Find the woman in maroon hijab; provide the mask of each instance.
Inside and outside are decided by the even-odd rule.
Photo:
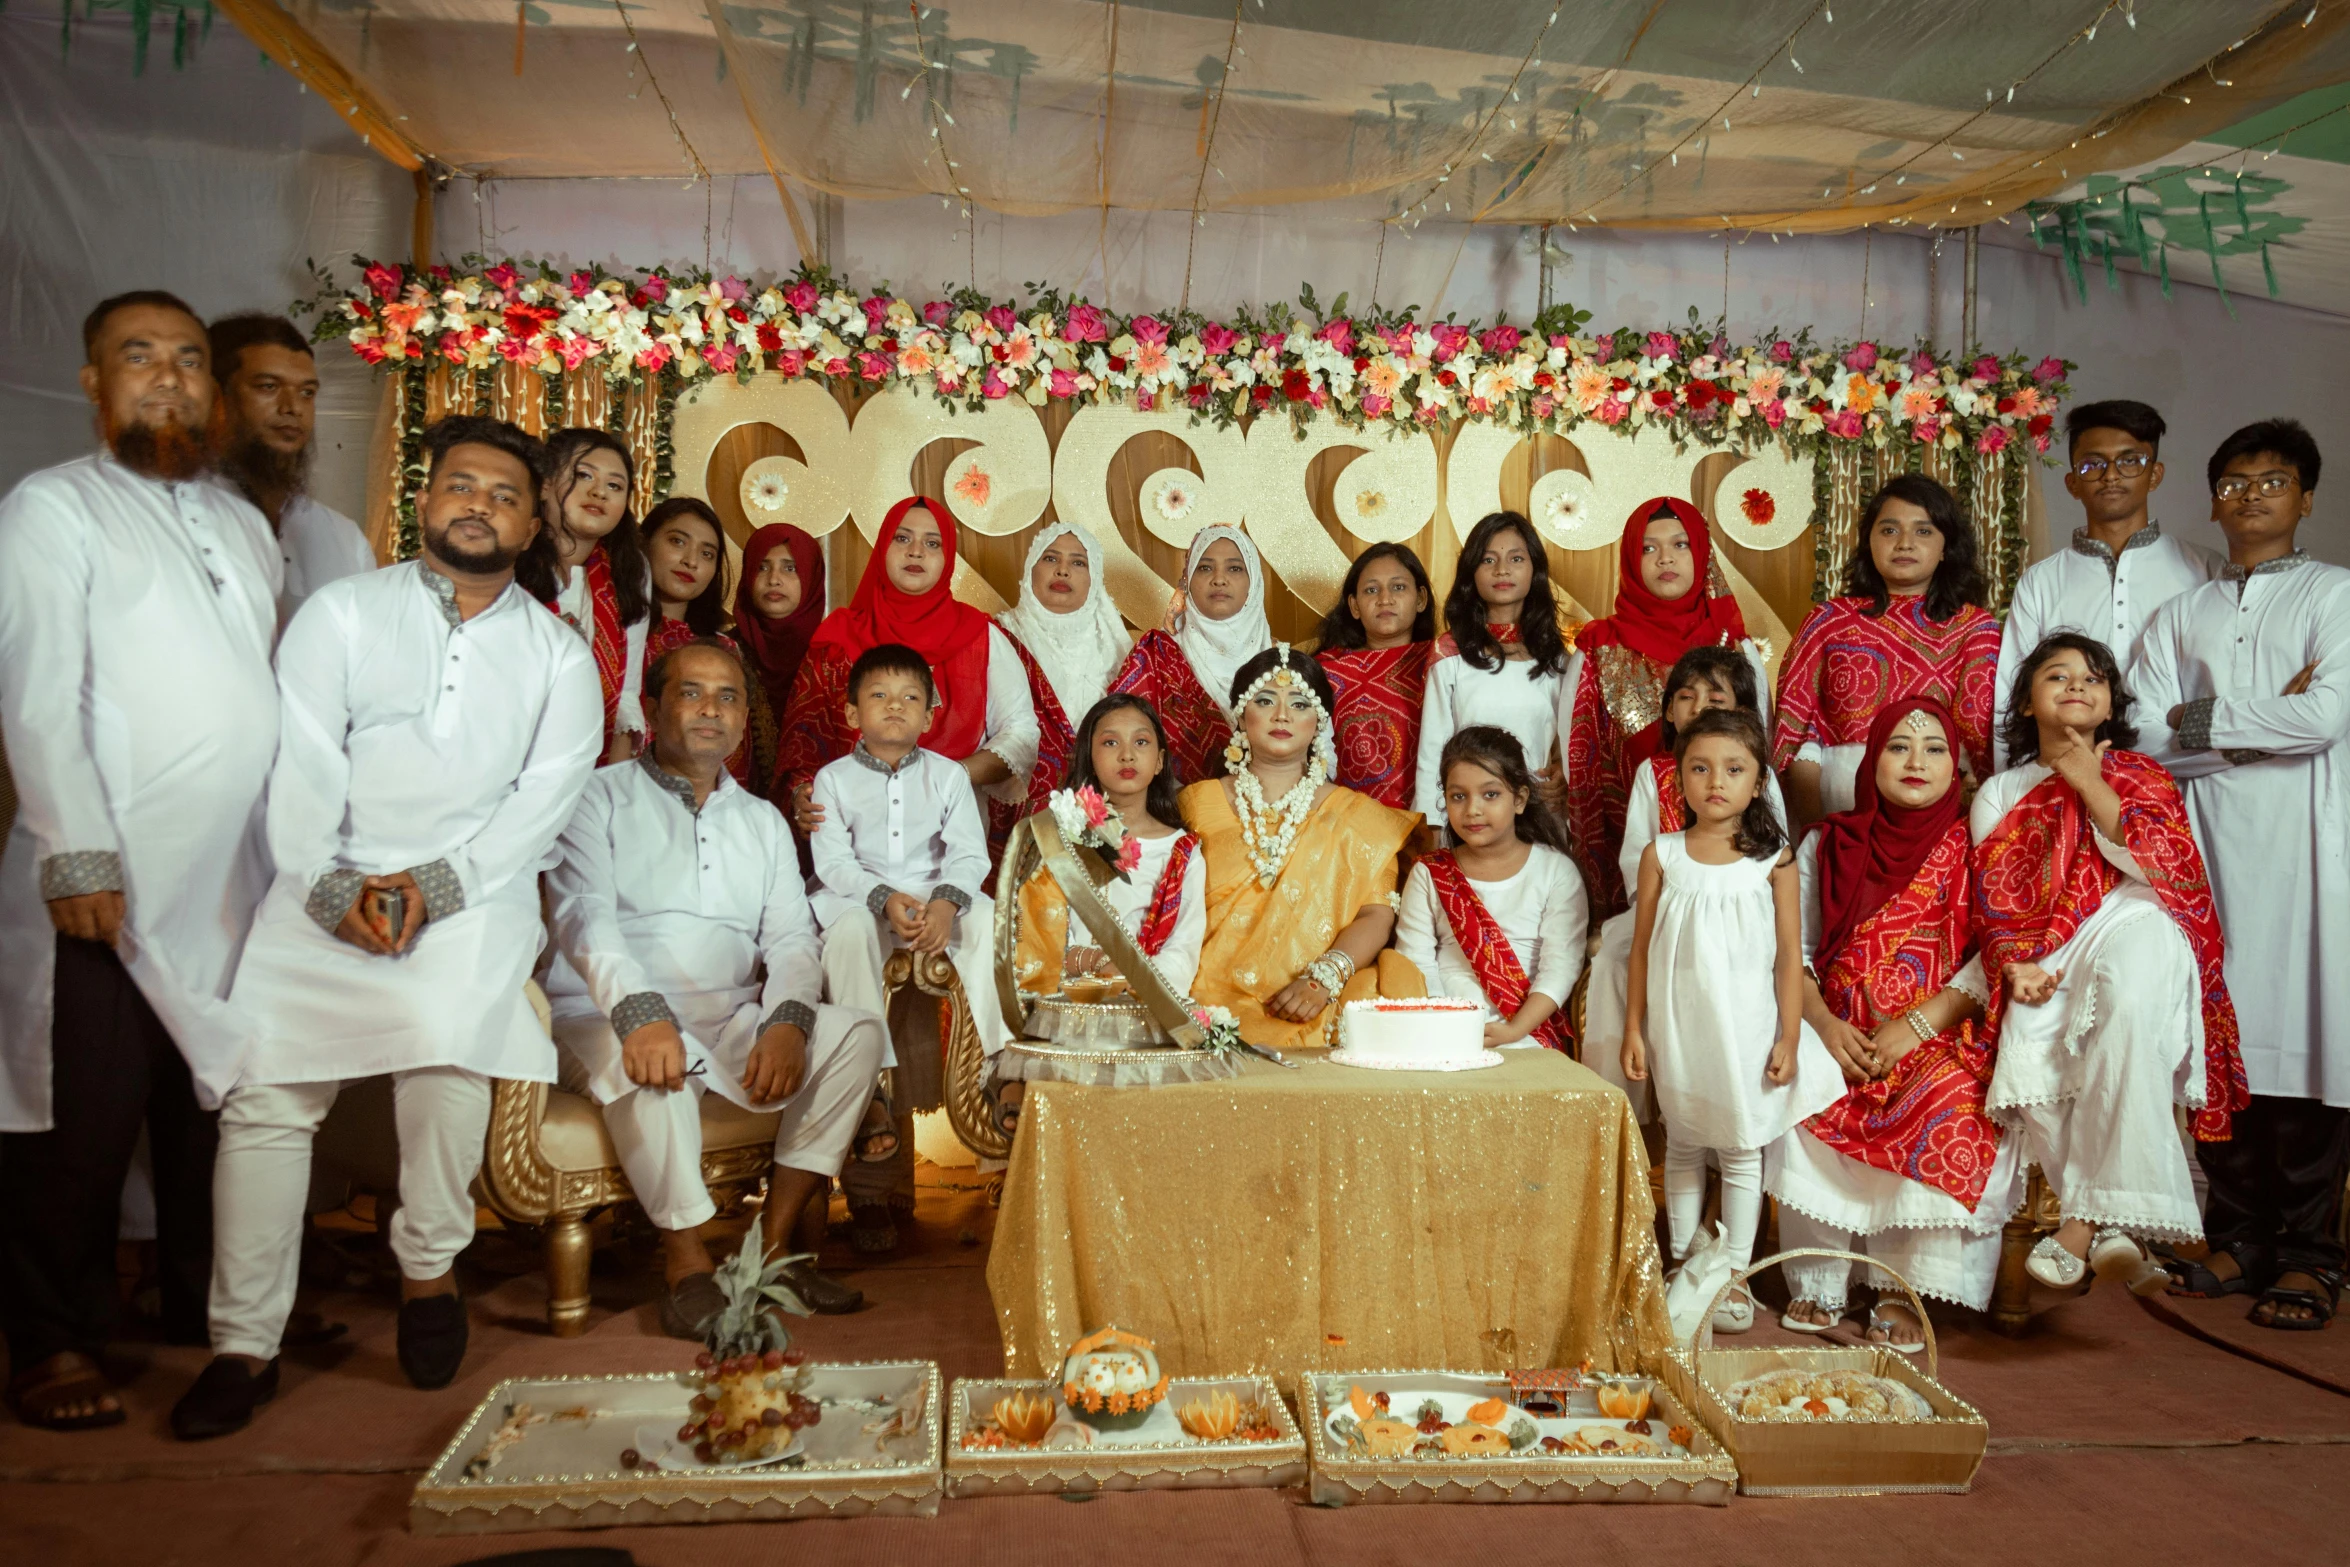
[[[765,795],[776,771],[780,722],[810,642],[826,614],[826,566],[822,543],[801,529],[788,524],[771,524],[757,528],[745,545],[734,605],[734,636],[752,669],[748,739],[752,753],[749,787]]]

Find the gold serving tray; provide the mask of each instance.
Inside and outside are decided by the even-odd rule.
[[[1057,1383],[990,1379],[959,1379],[953,1384],[945,1466],[948,1494],[956,1498],[1163,1489],[1283,1487],[1301,1484],[1307,1475],[1306,1445],[1273,1380],[1260,1375],[1223,1378],[1177,1378],[1147,1426],[1132,1433],[1104,1433],[1090,1449],[964,1448],[964,1435],[981,1427],[997,1401],[1019,1390],[1058,1400]],[[1187,1403],[1224,1390],[1266,1407],[1281,1435],[1273,1441],[1203,1443],[1182,1433],[1173,1413]]]
[[[794,1465],[733,1470],[625,1468],[619,1459],[642,1425],[680,1426],[701,1380],[695,1373],[517,1378],[498,1383],[468,1418],[413,1490],[410,1513],[412,1533],[437,1535],[658,1524],[760,1521],[808,1517],[935,1516],[944,1485],[940,1465],[941,1376],[934,1362],[904,1361],[813,1365],[806,1393],[825,1403],[824,1419],[803,1433],[804,1460]],[[464,1473],[514,1407],[524,1403],[543,1416],[478,1479]],[[913,1431],[882,1440],[860,1429],[920,1399]],[[855,1409],[844,1400],[887,1401],[880,1409]]]

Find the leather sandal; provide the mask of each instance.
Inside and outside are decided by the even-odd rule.
[[[851,1205],[849,1214],[851,1247],[861,1255],[874,1256],[897,1250],[900,1237],[893,1213],[887,1203],[862,1203]]]
[[[1883,1305],[1871,1310],[1864,1340],[1871,1345],[1906,1355],[1921,1353],[1925,1347],[1922,1327],[1915,1323],[1902,1321],[1886,1314]],[[1910,1335],[1906,1338],[1896,1337],[1903,1334]]]
[[[893,1105],[886,1090],[877,1090],[866,1110],[856,1134],[855,1147],[857,1160],[867,1163],[887,1163],[895,1158],[901,1145]]]
[[[2220,1277],[2207,1265],[2207,1261],[2172,1257],[2166,1265],[2170,1280],[2169,1293],[2185,1298],[2210,1299],[2231,1295],[2255,1293],[2254,1286],[2244,1258],[2231,1249],[2220,1248],[2236,1260],[2238,1271],[2233,1277]]]
[[[2247,1316],[2251,1324],[2278,1331],[2312,1332],[2324,1329],[2336,1314],[2342,1283],[2342,1275],[2314,1266],[2282,1268],[2279,1275],[2298,1273],[2316,1282],[2320,1288],[2313,1290],[2273,1283],[2261,1292]],[[2305,1317],[2283,1317],[2276,1314],[2279,1308],[2288,1306],[2302,1308],[2311,1314]],[[2270,1312],[2265,1321],[2260,1314],[2264,1307]]]
[[[115,1395],[97,1362],[78,1351],[63,1351],[36,1364],[8,1382],[5,1401],[23,1424],[57,1433],[96,1429],[122,1424],[127,1417],[118,1400],[114,1409],[93,1408],[89,1413],[66,1416],[57,1411],[78,1404],[94,1405]]]

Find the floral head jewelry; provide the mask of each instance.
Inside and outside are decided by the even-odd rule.
[[[1923,737],[1941,733],[1941,725],[1933,715],[1922,708],[1912,708],[1899,720],[1899,727],[1906,733]]]
[[[1332,717],[1303,675],[1290,664],[1292,646],[1286,642],[1275,642],[1276,662],[1237,695],[1233,710],[1237,719],[1258,692],[1271,688],[1284,696],[1301,695],[1311,704],[1319,719],[1313,746],[1313,758],[1320,763],[1325,777],[1336,771]],[[1245,767],[1251,753],[1244,726],[1236,722],[1224,754],[1228,769],[1236,775]]]
[[[1267,799],[1260,781],[1247,765],[1251,753],[1243,726],[1237,724],[1225,752],[1245,848],[1262,887],[1273,887],[1319,790],[1336,766],[1330,715],[1312,688],[1290,664],[1291,645],[1280,641],[1275,664],[1238,694],[1235,711],[1243,714],[1257,693],[1270,688],[1283,696],[1303,694],[1319,717],[1318,729],[1304,774],[1277,802]]]

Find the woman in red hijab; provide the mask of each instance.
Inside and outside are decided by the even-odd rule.
[[[752,669],[748,742],[752,752],[751,788],[764,795],[776,773],[781,720],[809,645],[826,613],[826,563],[821,543],[803,530],[788,524],[768,524],[754,531],[745,545],[734,605],[734,635]]]
[[[1927,696],[1887,703],[1872,720],[1853,810],[1826,817],[1798,852],[1806,959],[1804,1014],[1842,1064],[1851,1087],[1843,1100],[1794,1129],[1779,1144],[1766,1182],[1779,1202],[1784,1245],[1864,1252],[1895,1267],[1922,1294],[1982,1310],[1991,1299],[2005,1222],[2020,1199],[2023,1174],[2019,1140],[2005,1135],[1986,1109],[1994,1060],[1978,1022],[1987,993],[1972,904],[1971,837],[1957,769],[1962,730],[1948,707]],[[1842,1319],[1850,1265],[1816,1258],[1789,1268],[1791,1300],[1783,1325],[1809,1334],[1826,1331]],[[1867,1338],[1907,1352],[1923,1346],[1915,1313],[1881,1288]]]
[[[1709,528],[1696,506],[1660,496],[1637,507],[1620,537],[1618,586],[1612,614],[1581,626],[1562,686],[1566,706],[1560,721],[1566,807],[1595,922],[1625,909],[1628,898],[1616,863],[1625,827],[1626,802],[1634,771],[1658,750],[1664,681],[1681,654],[1703,646],[1740,650],[1753,664],[1758,693],[1770,691],[1762,649],[1748,636],[1738,605],[1715,568]]]
[[[816,771],[850,751],[855,737],[846,725],[847,673],[862,652],[887,642],[909,646],[930,663],[939,703],[921,747],[963,764],[976,789],[1022,798],[1039,737],[1024,666],[1010,641],[985,613],[952,598],[951,583],[957,554],[955,529],[940,505],[917,496],[901,501],[889,511],[851,601],[826,617],[809,642],[784,710],[772,800],[790,800],[793,820],[806,833],[822,819],[805,797]]]

